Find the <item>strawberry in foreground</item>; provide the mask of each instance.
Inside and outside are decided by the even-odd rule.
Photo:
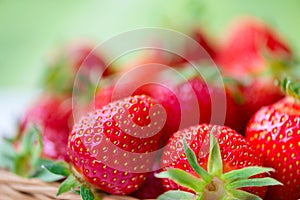
[[[71,162],[71,173],[64,167],[58,167],[59,171],[70,175],[62,184],[58,192],[60,194],[71,189],[76,187],[81,184],[83,189],[90,188],[94,194],[97,189],[112,194],[128,194],[138,189],[146,179],[148,172],[152,171],[153,162],[156,156],[156,151],[159,147],[160,131],[164,123],[165,118],[163,109],[151,98],[144,95],[126,98],[109,104],[84,116],[74,127],[72,132],[69,137],[68,152]],[[57,167],[53,166],[45,166],[52,172],[57,172]]]
[[[251,146],[243,137],[233,130],[224,126],[217,126],[202,124],[178,132],[173,135],[167,148],[164,152],[162,162],[165,170],[155,176],[162,178],[166,190],[169,190],[158,198],[162,200],[167,199],[202,199],[207,200],[230,199],[259,199],[263,198],[267,188],[261,186],[276,185],[281,184],[273,178],[265,177],[263,173],[273,171],[273,169],[260,167],[262,163]]]
[[[281,82],[282,87],[289,96],[288,96],[274,104],[261,108],[251,119],[247,127],[246,136],[261,154],[263,158],[265,166],[271,167],[276,170],[271,176],[282,182],[285,186],[276,186],[272,187],[268,190],[267,197],[268,200],[277,199],[285,200],[286,199],[295,200],[300,198],[300,149],[300,84],[286,79]]]

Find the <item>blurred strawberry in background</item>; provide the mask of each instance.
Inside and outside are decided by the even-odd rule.
[[[71,131],[73,125],[72,110],[72,100],[70,97],[56,96],[52,94],[48,94],[44,93],[38,97],[31,105],[25,113],[20,122],[20,138],[26,131],[30,124],[32,124],[37,127],[40,131],[43,144],[43,156],[47,158],[65,160],[67,161],[68,159],[66,152],[66,148],[68,139],[69,132]]]
[[[271,27],[268,24],[253,17],[243,18],[241,17],[234,21],[228,30],[228,34],[220,40],[222,40],[223,44],[221,44],[217,58],[218,63],[220,63],[225,74],[229,74],[238,78],[248,76],[262,75],[265,72],[270,68],[270,61],[274,60],[279,61],[290,61],[293,57],[289,44]]]
[[[49,66],[47,66],[43,81],[44,87],[45,90],[57,93],[67,94],[71,95],[73,91],[74,83],[76,76],[82,82],[81,86],[85,86],[90,84],[92,78],[93,74],[100,74],[104,77],[110,74],[109,70],[106,66],[105,61],[101,54],[95,49],[97,45],[90,42],[84,41],[78,41],[74,42],[71,42],[65,46],[60,49],[56,50],[49,63]]]
[[[241,84],[236,88],[239,88],[240,98],[240,113],[243,113],[241,124],[242,130],[237,130],[243,133],[246,125],[250,118],[260,107],[268,105],[284,97],[279,88],[275,87],[275,80],[279,78],[291,68],[294,56],[288,43],[271,27],[267,24],[253,17],[248,18],[240,18],[229,28],[229,32],[220,46],[219,52],[216,59],[224,75],[232,77],[238,80]]]
[[[205,61],[209,63],[215,60],[216,58],[217,52],[214,42],[208,36],[206,32],[198,27],[199,28],[195,28],[189,36],[191,40],[194,40],[198,45],[193,44],[188,40],[189,41],[185,43],[179,48],[183,50],[182,55],[172,56],[170,59],[170,65],[173,66],[179,66],[183,64],[185,64],[189,62],[201,62]]]

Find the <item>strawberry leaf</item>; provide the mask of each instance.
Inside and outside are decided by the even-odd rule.
[[[31,163],[30,163],[33,168],[33,169],[41,167],[38,165],[41,154],[43,150],[43,144],[41,134],[39,130],[35,127],[33,125],[32,129],[31,142],[31,146],[29,153],[31,155],[30,160]],[[34,147],[33,149],[32,147],[33,145]]]
[[[267,177],[265,178],[261,178],[245,179],[237,180],[226,185],[226,188],[230,190],[245,187],[255,187],[268,186],[277,185],[281,185],[283,184],[273,178]]]
[[[18,155],[15,160],[14,162],[13,171],[12,169],[13,173],[14,173],[21,176],[26,177],[30,176],[30,171],[31,173],[32,168],[29,163],[30,159],[30,155],[26,154],[22,154],[24,155]]]
[[[166,171],[162,172],[155,175],[158,178],[167,178],[171,179],[175,182],[180,185],[188,188],[196,192],[203,191],[203,189],[205,186],[205,182],[202,180],[180,169],[174,169],[170,168]]]
[[[210,182],[212,178],[212,176],[211,176],[198,164],[196,156],[192,149],[189,147],[188,146],[186,141],[185,138],[183,142],[184,146],[184,150],[189,163],[196,173],[206,182]]]
[[[230,194],[235,198],[230,197],[227,199],[231,199],[246,200],[262,200],[259,196],[249,193],[245,191],[239,190],[232,190],[234,191],[230,191]]]
[[[9,169],[7,170],[13,171],[14,167],[15,160],[17,156],[17,154],[14,148],[13,147],[12,143],[7,138],[3,138],[0,144],[1,148],[0,149],[0,158],[1,162],[0,163],[0,167],[2,168]]]
[[[248,167],[236,170],[233,170],[226,173],[221,176],[222,179],[227,180],[245,179],[249,178],[249,177],[263,173],[266,173],[274,171],[274,169],[272,168],[267,168],[255,166],[250,166],[252,167]]]
[[[80,189],[80,194],[83,200],[94,200],[94,194],[91,192],[92,191],[84,186],[81,186]]]
[[[63,176],[54,174],[50,172],[46,169],[41,168],[41,170],[37,171],[36,174],[33,175],[32,178],[37,178],[45,182],[52,182],[56,181],[61,180],[66,177]]]
[[[16,154],[13,161],[13,165],[12,170],[14,173],[24,177],[31,177],[34,173],[35,175],[36,171],[40,169],[40,167],[38,164],[43,147],[42,142],[40,131],[34,126],[33,125],[29,125],[26,131],[22,136],[21,138],[21,142],[20,151],[16,152]]]
[[[208,170],[209,174],[214,175],[221,176],[223,170],[221,153],[220,152],[220,147],[213,133],[215,132],[215,127],[212,127],[211,131],[210,132],[210,151],[208,161]]]
[[[278,84],[280,86],[281,90],[298,101],[300,101],[300,83],[299,81],[295,81],[285,77],[283,80],[278,81],[277,85]]]
[[[168,191],[158,197],[158,200],[193,200],[197,197],[195,195],[191,193],[178,190],[179,191],[172,190],[174,191]]]
[[[80,184],[73,175],[71,175],[66,178],[68,179],[66,179],[61,183],[57,193],[56,195],[58,196],[63,193],[67,192],[74,189],[80,185]]]
[[[59,175],[66,176],[66,177],[70,175],[70,172],[68,164],[65,162],[60,161],[53,163],[49,163],[42,166],[45,168],[50,172],[54,174]]]

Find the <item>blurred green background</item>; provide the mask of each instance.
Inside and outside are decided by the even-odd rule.
[[[221,37],[229,22],[237,16],[246,15],[254,15],[266,21],[288,40],[297,55],[300,55],[300,27],[297,22],[300,17],[300,0],[254,0],[250,1],[240,0],[163,0],[112,0],[108,1],[96,0],[28,0],[24,1],[12,0],[0,0],[0,89],[32,89],[37,87],[45,64],[45,59],[50,50],[59,45],[78,38],[89,38],[98,42],[105,40],[121,32],[135,28],[154,26],[166,27],[185,32],[191,26],[195,24],[202,27],[212,38]]]

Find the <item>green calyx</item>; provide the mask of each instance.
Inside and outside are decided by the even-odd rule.
[[[210,149],[208,161],[208,170],[206,171],[198,164],[196,156],[192,149],[187,144],[186,140],[183,141],[185,153],[189,163],[193,169],[200,178],[194,176],[189,173],[179,169],[170,168],[160,173],[156,174],[156,177],[161,178],[167,178],[171,179],[178,184],[193,191],[193,193],[178,190],[176,191],[169,191],[159,196],[159,200],[179,199],[192,200],[234,200],[232,199],[241,200],[248,200],[246,199],[260,200],[261,198],[253,194],[240,190],[240,188],[247,187],[256,187],[276,185],[282,185],[281,183],[272,178],[267,177],[265,178],[249,178],[262,173],[269,173],[274,169],[255,166],[248,167],[223,173],[222,159],[220,151],[220,147],[213,133],[216,129],[212,128],[210,135]]]
[[[277,84],[281,89],[284,93],[292,97],[298,101],[299,103],[300,101],[300,82],[298,82],[294,81],[289,78],[286,77],[281,80],[277,82]]]
[[[29,124],[27,128],[23,132],[18,134],[16,137],[11,139],[5,138],[1,141],[0,156],[0,167],[12,172],[20,176],[28,178],[38,178],[46,182],[50,182],[60,180],[64,177],[62,176],[55,175],[49,172],[41,166],[47,164],[52,163],[52,161],[44,158],[42,158],[43,145],[42,140],[42,136],[38,128],[33,125],[34,124]]]
[[[70,169],[69,165],[65,162],[59,161],[57,162],[48,164],[43,166],[46,169],[50,172],[54,174],[66,177],[65,179],[60,185],[56,195],[58,196],[66,192],[72,191],[81,195],[82,199],[85,200],[100,200],[101,198],[100,196],[96,196],[94,191],[87,185],[83,183],[83,182],[77,173],[75,173],[75,170]]]

